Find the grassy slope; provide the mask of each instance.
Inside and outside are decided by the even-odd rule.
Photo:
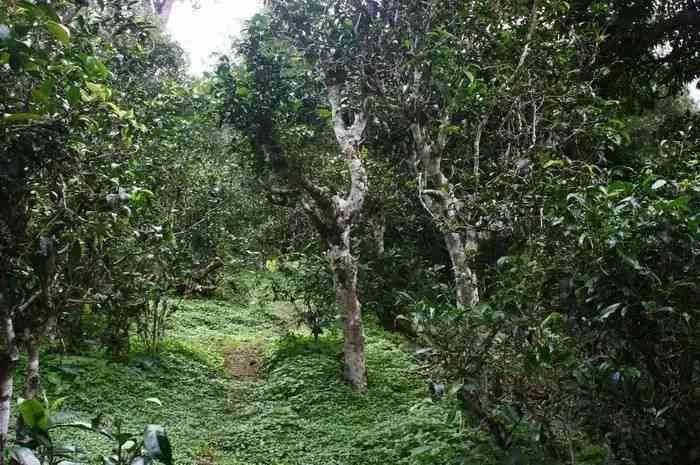
[[[122,419],[135,430],[150,422],[165,424],[174,445],[177,464],[264,465],[343,465],[452,463],[464,443],[454,425],[447,425],[448,405],[426,401],[426,384],[416,373],[414,362],[400,347],[401,339],[368,325],[367,355],[371,386],[367,393],[353,393],[340,379],[340,341],[334,336],[323,338],[318,343],[299,335],[280,338],[278,318],[280,305],[264,308],[254,302],[236,303],[225,301],[190,301],[180,303],[181,309],[174,318],[165,351],[157,362],[134,355],[129,361],[116,363],[89,357],[48,356],[43,359],[45,378],[49,398],[66,397],[64,407],[75,418],[88,419],[100,412]],[[224,352],[243,343],[265,347],[266,367],[264,378],[254,382],[232,380],[224,371]],[[87,447],[93,451],[102,447],[98,439],[90,438]],[[162,407],[143,401],[151,396],[163,401]],[[482,456],[473,455],[467,463],[487,463]],[[71,441],[87,441],[72,434]]]

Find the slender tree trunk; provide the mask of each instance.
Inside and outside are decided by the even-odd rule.
[[[4,451],[7,446],[8,442],[9,429],[14,382],[14,376],[19,360],[19,352],[12,319],[10,309],[6,307],[2,308],[3,302],[2,295],[0,291],[0,308],[3,314],[0,323],[2,326],[2,354],[0,354],[0,465],[4,465]]]
[[[446,142],[439,137],[437,142],[430,141],[423,127],[416,123],[411,126],[415,149],[413,162],[419,183],[419,197],[424,208],[431,216],[434,222],[443,231],[443,238],[450,258],[454,278],[457,307],[464,308],[477,304],[479,300],[479,295],[477,275],[470,265],[470,258],[467,252],[476,252],[478,247],[478,240],[477,235],[471,232],[463,236],[456,229],[461,202],[454,196],[453,187],[441,169],[442,153]]]
[[[362,390],[367,387],[367,379],[364,350],[364,340],[362,314],[357,292],[357,260],[350,254],[349,234],[343,234],[349,240],[332,246],[329,252],[330,261],[334,276],[337,305],[341,313],[341,320],[343,324],[344,342],[343,348],[345,365],[344,370],[344,377],[355,389]]]
[[[329,263],[333,272],[337,305],[343,323],[344,341],[345,378],[355,389],[364,390],[367,386],[367,377],[364,356],[364,340],[361,310],[357,289],[357,257],[352,256],[351,241],[351,229],[362,209],[368,189],[368,177],[360,155],[360,148],[367,122],[364,108],[349,115],[349,110],[342,105],[343,81],[328,84],[328,97],[331,107],[334,133],[347,167],[350,179],[348,195],[338,193],[334,195],[327,189],[319,186],[301,173],[289,170],[283,153],[274,139],[272,130],[273,124],[271,114],[261,117],[262,122],[255,135],[256,152],[260,160],[272,164],[274,175],[285,179],[297,192],[302,193],[301,200],[304,209],[311,219],[328,248]],[[352,124],[346,123],[345,116],[352,116]]]
[[[465,308],[479,303],[479,293],[476,273],[471,269],[466,251],[467,249],[463,240],[459,233],[451,232],[444,233],[444,239],[450,258],[453,270],[456,293],[456,299],[458,307]]]
[[[386,217],[383,211],[379,211],[372,215],[369,221],[369,224],[371,231],[372,238],[374,242],[376,256],[380,257],[384,254],[385,250]]]
[[[335,135],[347,164],[350,175],[350,191],[345,198],[336,195],[333,199],[333,220],[337,237],[330,241],[329,257],[334,274],[337,302],[343,324],[344,338],[345,379],[357,390],[367,389],[367,379],[364,350],[364,339],[361,308],[358,298],[357,285],[357,258],[351,254],[351,229],[355,220],[361,211],[368,191],[368,177],[360,156],[360,146],[367,122],[366,116],[363,111],[356,112],[352,125],[347,125],[344,120],[340,84],[329,85],[328,93],[333,115]]]
[[[0,464],[4,464],[4,451],[8,444],[9,427],[10,421],[13,390],[14,375],[15,367],[8,365],[5,360],[0,368]]]
[[[36,398],[40,384],[40,346],[39,341],[33,338],[27,341],[28,364],[26,371],[26,376],[24,390],[24,398],[28,400]]]

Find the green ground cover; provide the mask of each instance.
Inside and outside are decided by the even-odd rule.
[[[164,424],[172,441],[177,465],[341,465],[453,463],[465,448],[465,433],[447,421],[451,408],[446,402],[434,402],[428,397],[427,384],[400,336],[387,333],[370,322],[367,329],[367,360],[370,377],[370,390],[357,394],[341,381],[340,338],[331,333],[316,341],[288,325],[288,307],[281,303],[264,304],[254,295],[236,299],[180,301],[171,322],[163,352],[157,359],[135,351],[127,360],[109,361],[100,356],[74,356],[48,354],[43,358],[44,382],[49,399],[62,399],[67,418],[87,420],[100,413],[122,421],[130,428],[137,429],[148,423]],[[99,438],[72,431],[63,433],[68,442],[78,442],[93,454],[107,447]],[[488,463],[475,447],[470,454],[470,463]],[[239,369],[252,362],[257,365],[243,377]],[[157,397],[163,406],[148,400]]]

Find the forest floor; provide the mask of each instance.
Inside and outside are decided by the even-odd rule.
[[[63,399],[62,407],[71,419],[89,420],[102,412],[108,419],[121,419],[126,427],[138,432],[147,422],[164,425],[172,441],[176,465],[330,465],[449,464],[464,452],[465,433],[447,419],[454,413],[447,402],[434,402],[429,398],[426,381],[401,336],[385,332],[370,321],[366,328],[366,350],[370,389],[356,394],[341,379],[341,340],[337,334],[324,335],[316,342],[292,324],[287,303],[263,301],[254,290],[244,296],[220,300],[178,300],[162,352],[155,358],[136,351],[125,360],[111,361],[100,354],[86,355],[45,354],[43,361],[44,385],[50,400]],[[77,442],[93,455],[109,446],[98,438],[72,432],[64,439]],[[474,448],[465,463],[482,464],[491,462]],[[152,401],[148,398],[158,398],[162,404]],[[475,431],[473,440],[480,442]]]

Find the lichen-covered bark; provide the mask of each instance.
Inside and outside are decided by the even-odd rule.
[[[4,464],[4,451],[8,443],[8,436],[11,411],[11,405],[13,392],[14,368],[3,366],[0,369],[0,455],[0,463]]]
[[[24,168],[20,161],[9,159],[3,159],[0,153],[0,465],[5,465],[5,448],[7,443],[11,410],[14,376],[19,359],[19,353],[13,320],[15,307],[14,297],[12,293],[9,278],[11,272],[13,268],[13,259],[20,255],[19,246],[25,233],[27,216],[24,202],[26,190],[16,189],[17,184],[21,186],[24,179]]]
[[[356,389],[361,390],[367,388],[367,378],[364,351],[364,339],[361,307],[357,291],[357,258],[351,254],[351,233],[352,227],[363,206],[368,189],[368,178],[360,156],[360,146],[366,125],[366,117],[362,111],[355,113],[353,124],[349,126],[345,124],[341,110],[341,85],[330,85],[328,91],[334,122],[334,132],[350,172],[350,193],[345,197],[334,195],[332,218],[325,218],[335,223],[331,230],[337,233],[334,237],[326,237],[329,247],[329,257],[334,276],[336,291],[336,299],[343,325],[344,343],[345,379]]]
[[[453,187],[441,169],[442,153],[445,144],[444,140],[431,141],[424,128],[419,123],[413,123],[411,127],[414,145],[414,153],[413,162],[419,183],[419,190],[418,194],[422,204],[433,220],[443,232],[443,239],[450,258],[453,272],[457,305],[461,308],[465,308],[477,304],[479,300],[479,293],[477,275],[470,265],[470,259],[467,252],[475,252],[478,247],[477,235],[473,233],[463,235],[456,231],[457,216],[462,203],[455,197]]]
[[[24,399],[33,399],[36,397],[39,390],[40,380],[40,349],[40,345],[38,340],[32,339],[27,345],[27,351],[28,359],[25,379],[24,394]]]
[[[6,305],[0,293],[0,312],[1,316],[0,321],[1,350],[0,357],[0,464],[4,464],[4,450],[7,445],[11,412],[12,399],[14,383],[14,376],[19,360],[19,351],[13,321],[11,315],[11,309]]]
[[[359,302],[357,288],[357,258],[352,255],[352,228],[361,213],[368,188],[368,178],[361,156],[361,146],[367,121],[364,107],[351,112],[342,102],[346,88],[343,76],[324,76],[328,79],[327,95],[331,107],[334,134],[349,174],[349,188],[346,193],[334,192],[294,165],[294,160],[286,154],[276,135],[274,114],[270,109],[261,111],[256,117],[255,132],[252,140],[256,155],[256,161],[270,170],[266,182],[270,200],[279,204],[289,206],[290,199],[300,202],[326,246],[329,260],[334,276],[337,305],[343,324],[345,339],[344,347],[345,369],[345,378],[356,389],[366,389],[367,379],[364,357],[364,345],[361,306]],[[267,83],[270,77],[266,75],[255,75],[259,83]]]
[[[479,296],[477,276],[474,270],[470,267],[468,257],[466,252],[467,247],[459,233],[453,232],[446,232],[443,235],[446,246],[452,265],[455,284],[456,296],[456,300],[459,307],[464,308],[475,305],[479,302]],[[470,247],[475,248],[477,244],[470,244]]]
[[[380,256],[384,255],[385,249],[386,218],[383,212],[378,212],[369,219],[369,223],[375,251],[376,255]]]
[[[337,245],[331,246],[329,253],[329,257],[334,276],[336,296],[336,302],[339,309],[343,328],[344,340],[343,350],[344,356],[344,378],[356,389],[361,390],[367,388],[367,379],[364,350],[364,340],[362,314],[357,292],[357,260],[351,255],[348,242]]]

